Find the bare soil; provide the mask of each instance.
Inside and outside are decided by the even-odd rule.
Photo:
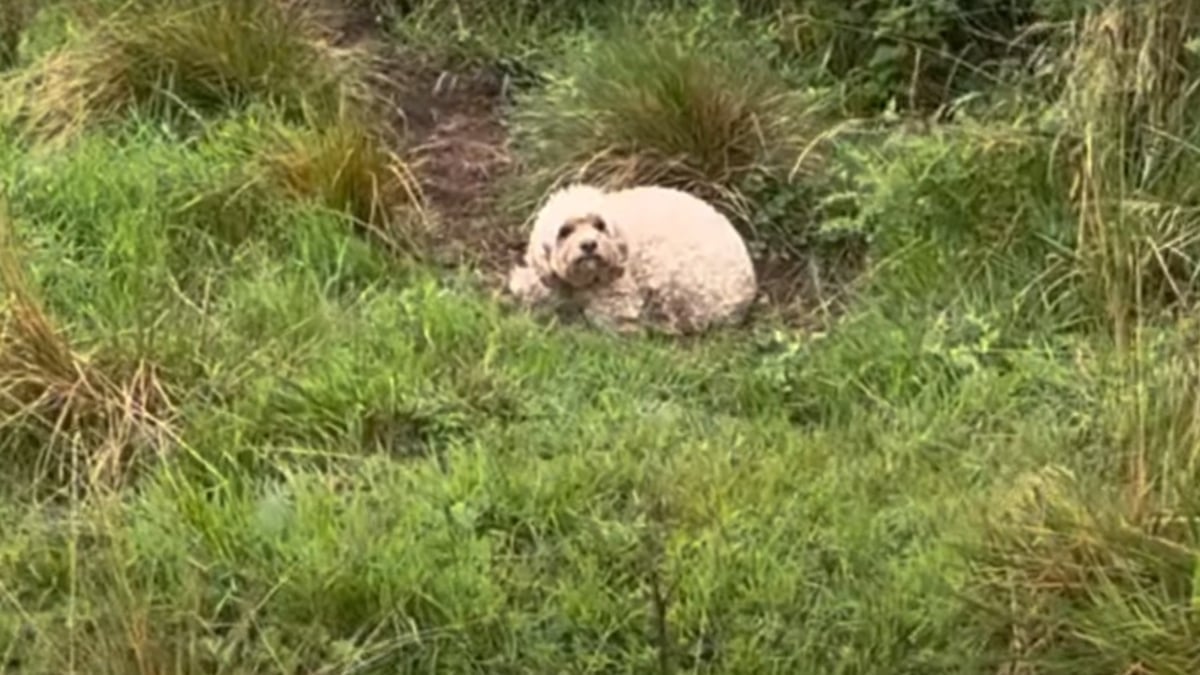
[[[403,110],[423,192],[436,223],[433,245],[435,259],[448,266],[472,265],[489,277],[501,276],[519,259],[522,246],[519,222],[508,222],[498,202],[502,182],[511,176],[514,166],[504,122],[501,77],[489,72],[451,74],[429,71],[410,78],[399,106]]]

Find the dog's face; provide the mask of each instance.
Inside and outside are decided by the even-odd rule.
[[[545,245],[545,251],[551,272],[559,281],[576,290],[592,288],[609,283],[623,274],[628,251],[625,242],[612,224],[594,213],[567,219],[558,230],[554,243]]]

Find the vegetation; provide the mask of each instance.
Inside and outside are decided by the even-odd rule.
[[[132,109],[162,117],[200,117],[255,102],[272,103],[283,115],[294,116],[306,113],[329,116],[338,111],[345,97],[362,96],[363,64],[354,52],[340,53],[320,40],[320,26],[310,11],[254,0],[222,2],[136,0],[108,9],[84,2],[66,15],[100,24],[83,37],[48,54],[16,84],[24,91],[22,117],[30,134],[53,137],[126,116]]]
[[[600,7],[566,0],[19,2],[0,16],[0,405],[0,659],[16,673],[540,672],[604,673],[1200,673],[1200,358],[1197,354],[1197,51],[1200,5],[1196,0],[1000,1],[623,0]],[[763,254],[785,251],[808,281],[745,327],[687,341],[621,338],[525,315],[496,300],[476,270],[432,265],[439,246],[486,247],[509,235],[551,185],[578,176],[618,184],[653,180],[682,186],[717,200]],[[454,182],[480,172],[427,126],[468,134],[467,115],[502,115],[511,132],[514,171],[492,177],[482,224],[427,187],[455,160]],[[428,113],[430,90],[478,68],[496,76],[499,103]],[[843,284],[840,264],[865,251],[861,274]],[[785,305],[829,307],[790,324]],[[774,262],[764,257],[764,283],[781,289]]]
[[[545,172],[549,184],[564,180],[584,180],[613,187],[652,183],[685,189],[743,213],[752,210],[742,189],[754,174],[789,171],[817,137],[816,103],[791,90],[786,80],[759,59],[766,41],[755,37],[754,28],[718,15],[701,14],[699,18],[682,13],[639,15],[633,20],[623,20],[570,50],[579,56],[565,62],[551,82],[519,99],[515,114],[519,143],[534,175]]]

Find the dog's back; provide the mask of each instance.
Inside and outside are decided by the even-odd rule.
[[[618,224],[629,245],[631,260],[627,267],[629,272],[639,277],[638,286],[657,289],[662,302],[688,308],[694,321],[701,324],[739,319],[753,302],[757,292],[757,279],[745,242],[729,219],[705,201],[681,190],[657,186],[640,186],[607,194],[605,210]]]

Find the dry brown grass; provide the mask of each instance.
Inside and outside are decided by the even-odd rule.
[[[88,486],[123,484],[139,450],[165,450],[173,436],[169,422],[171,403],[151,364],[136,362],[132,368],[105,367],[75,350],[39,303],[24,274],[13,230],[0,210],[0,289],[4,296],[0,308],[0,434],[12,468],[29,469],[35,482],[57,486],[79,481]]]
[[[315,201],[328,208],[348,214],[372,236],[392,250],[412,252],[419,248],[428,223],[421,188],[410,163],[391,147],[399,145],[399,140],[385,138],[371,126],[348,116],[343,116],[332,123],[309,129],[280,128],[261,153],[258,162],[264,176],[292,199]]]
[[[1200,192],[1196,187],[1194,139],[1200,130],[1193,113],[1197,81],[1188,41],[1200,24],[1200,3],[1195,0],[1155,0],[1141,3],[1116,3],[1087,13],[1079,23],[1062,105],[1067,114],[1067,132],[1077,141],[1074,195],[1078,213],[1078,248],[1085,280],[1112,322],[1117,339],[1126,346],[1142,309],[1155,304],[1194,300],[1197,267],[1194,261],[1200,239]]]

